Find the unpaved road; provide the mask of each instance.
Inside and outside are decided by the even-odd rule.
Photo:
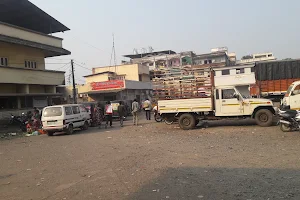
[[[69,136],[64,135],[51,137],[45,136],[39,136],[0,141],[0,200],[25,200],[34,199],[59,200],[68,199],[72,200],[95,199],[112,200],[125,199],[151,200],[170,199],[193,199],[232,200],[239,199],[243,200],[270,199],[300,199],[300,134],[296,132],[284,134],[276,127],[263,128],[256,126],[232,126],[227,122],[223,122],[223,126],[215,126],[205,129],[199,129],[188,131],[182,131],[175,125],[168,126],[162,123],[148,123],[144,121],[141,128],[128,125],[122,128],[114,128],[105,130],[91,129],[85,132],[80,131],[73,135]]]

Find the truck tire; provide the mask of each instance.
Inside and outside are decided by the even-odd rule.
[[[190,114],[184,114],[180,116],[179,121],[179,125],[181,129],[186,130],[193,129],[196,125],[196,120],[194,116]]]
[[[257,124],[258,125],[263,127],[267,127],[272,125],[273,121],[273,114],[270,110],[266,109],[260,109],[262,110],[258,110],[255,115],[255,120]]]

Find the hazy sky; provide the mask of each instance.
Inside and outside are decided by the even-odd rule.
[[[64,38],[63,44],[65,48],[71,51],[73,55],[56,58],[63,60],[47,59],[46,63],[67,63],[69,59],[73,58],[80,64],[87,68],[109,65],[112,48],[112,33],[115,33],[115,45],[118,64],[121,60],[123,55],[133,53],[134,48],[139,49],[151,46],[156,50],[173,50],[177,52],[191,50],[198,54],[210,52],[210,48],[227,46],[230,52],[236,52],[238,58],[247,54],[272,51],[277,58],[299,58],[300,38],[299,34],[300,0],[253,0],[249,1],[241,0],[187,0],[183,1],[175,0],[113,0],[109,1],[105,0],[30,0],[36,5],[72,30],[54,35]],[[82,75],[92,73],[85,69],[76,66],[76,78],[83,80]],[[56,69],[63,65],[64,64],[47,65],[47,69]]]

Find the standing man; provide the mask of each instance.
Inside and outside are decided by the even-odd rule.
[[[122,101],[120,101],[119,104],[118,108],[118,112],[120,120],[120,126],[123,127],[123,122],[125,114],[125,106],[124,106]]]
[[[110,123],[110,127],[112,127],[112,117],[113,111],[112,106],[110,101],[107,101],[105,108],[106,122],[105,128],[107,128],[108,124],[109,121]]]
[[[132,104],[132,108],[133,120],[134,125],[138,125],[138,118],[139,104],[135,98]]]
[[[147,98],[145,102],[143,103],[143,107],[146,113],[146,120],[151,120],[151,103],[148,98]]]

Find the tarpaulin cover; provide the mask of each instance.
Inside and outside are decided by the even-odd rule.
[[[268,62],[256,63],[255,68],[255,74],[256,80],[260,81],[271,80],[291,79],[300,78],[300,60],[290,60],[286,61],[274,61]]]

